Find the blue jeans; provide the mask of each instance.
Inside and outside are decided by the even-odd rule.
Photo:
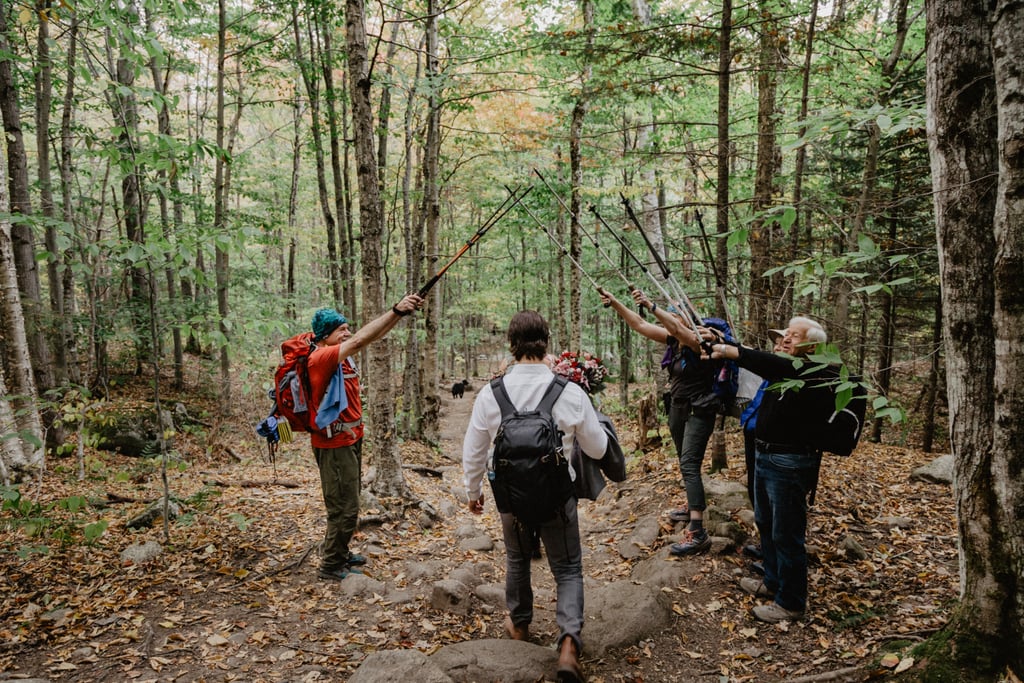
[[[565,637],[573,638],[578,652],[582,652],[581,632],[583,624],[584,601],[581,545],[579,533],[576,498],[570,498],[561,512],[539,527],[541,539],[557,589],[557,603],[556,620],[560,630],[559,645]],[[509,513],[501,513],[501,519],[507,558],[506,585],[506,601],[512,623],[518,626],[531,624],[533,616],[533,594],[531,582],[532,533]]]
[[[669,427],[677,452],[681,474],[686,492],[688,509],[696,511],[706,510],[706,500],[701,474],[702,465],[708,441],[714,430],[716,416],[715,412],[703,413],[691,412],[689,402],[673,401],[669,415]]]
[[[755,519],[760,533],[765,574],[764,581],[766,587],[775,592],[775,603],[788,610],[805,611],[807,601],[807,557],[805,543],[807,520],[807,498],[817,484],[820,456],[814,455],[771,453],[758,450],[756,454],[755,495]]]

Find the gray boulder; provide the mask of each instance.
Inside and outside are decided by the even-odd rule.
[[[639,557],[647,552],[660,535],[660,524],[657,516],[647,516],[637,521],[632,533],[618,544],[617,549],[624,559],[633,559]]]
[[[607,585],[587,595],[585,611],[585,626],[583,630],[584,648],[587,656],[601,656],[610,648],[633,644],[649,635],[664,630],[672,621],[672,611],[670,599],[658,588],[644,584],[638,584],[631,581],[619,581]]]
[[[500,681],[504,683],[535,683],[546,678],[556,680],[557,655],[553,649],[521,641],[497,639],[485,639],[459,643],[444,647],[428,657],[429,662],[445,672],[454,683],[475,683],[485,681]],[[397,676],[389,680],[402,680]],[[418,677],[406,679],[420,681]]]
[[[451,678],[419,650],[386,650],[372,653],[366,657],[355,673],[348,679],[349,683],[391,683],[395,681],[413,681],[425,683],[453,683]]]
[[[911,482],[923,482],[928,483],[952,485],[954,476],[954,463],[952,454],[945,454],[935,459],[929,463],[914,470],[910,476]]]

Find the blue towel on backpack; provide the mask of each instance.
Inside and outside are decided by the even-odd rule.
[[[340,415],[348,406],[348,400],[344,380],[343,362],[338,365],[336,373],[332,376],[331,380],[320,403],[315,422],[318,429],[324,429],[337,420]]]

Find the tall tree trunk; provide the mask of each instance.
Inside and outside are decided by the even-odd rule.
[[[569,250],[572,257],[577,263],[581,262],[582,250],[581,227],[579,223],[582,203],[580,197],[583,179],[582,156],[582,134],[584,122],[589,106],[588,88],[592,70],[588,56],[579,78],[579,83],[571,116],[569,145],[570,167],[570,219]],[[577,268],[570,268],[569,305],[569,337],[566,341],[567,348],[579,350],[582,343],[581,304],[581,276]],[[594,17],[595,8],[593,0],[581,0],[583,23],[583,31],[587,37],[584,55],[590,55],[593,43]]]
[[[803,206],[803,184],[806,164],[807,146],[802,144],[796,149],[793,174],[794,181],[793,190],[793,205],[797,215],[790,228],[791,248],[793,254],[807,253],[810,249],[810,211]],[[806,39],[801,80],[801,98],[798,119],[801,123],[796,136],[802,140],[808,131],[806,123],[809,107],[809,91],[815,35],[818,12],[818,0],[811,0],[811,15],[807,24]],[[793,315],[795,300],[794,277],[789,277],[787,284],[787,309],[780,311],[782,319],[788,320]],[[801,303],[801,310],[810,310],[811,297],[807,296]],[[808,228],[805,241],[800,239],[804,234],[801,226],[805,224]]]
[[[35,387],[42,393],[54,387],[50,349],[45,332],[40,277],[35,257],[36,249],[31,225],[25,221],[13,221],[10,227],[14,260]],[[28,216],[32,213],[29,188],[28,162],[21,123],[18,92],[15,84],[11,59],[0,59],[0,107],[6,139],[6,156],[10,213]],[[9,39],[8,13],[12,8],[8,0],[0,0],[0,52],[14,55],[14,47]]]
[[[317,39],[320,29],[318,13],[314,11],[313,29],[307,23],[307,38],[310,44],[308,56],[302,46],[301,31],[297,7],[293,7],[293,29],[297,64],[305,85],[310,111],[310,136],[314,147],[318,195],[326,231],[329,273],[335,305],[339,304],[342,298],[340,274],[338,270],[337,235],[335,218],[332,210],[326,174],[327,166],[323,142],[320,89],[316,66],[319,60],[318,52],[319,48]],[[354,312],[346,311],[351,316]],[[323,29],[330,30],[328,26]]]
[[[293,117],[292,158],[287,215],[287,226],[290,237],[288,255],[286,264],[282,241],[281,260],[280,264],[282,285],[288,304],[289,319],[294,319],[296,314],[295,308],[294,257],[296,246],[295,238],[297,221],[299,186],[302,152],[302,99],[296,84],[292,109]]]
[[[354,319],[358,319],[357,296],[357,271],[359,242],[355,237],[352,209],[352,200],[350,158],[351,137],[349,129],[348,98],[342,98],[342,111],[341,115],[343,140],[342,157],[343,213],[339,216],[346,243],[349,247],[349,253],[344,254],[341,262],[345,308]],[[343,90],[349,91],[347,71],[342,73]]]
[[[341,144],[336,102],[342,97],[334,86],[333,73],[335,59],[332,47],[332,37],[333,17],[327,14],[326,10],[321,10],[318,34],[321,38],[322,48],[319,52],[324,88],[324,104],[328,124],[330,159],[333,182],[335,213],[339,218],[343,215],[345,196]],[[336,251],[330,258],[338,260],[331,265],[332,281],[332,288],[335,306],[344,309],[344,293],[343,270],[339,261],[347,257],[349,250],[344,230],[337,230]],[[326,8],[326,3],[320,6]]]
[[[64,307],[62,282],[64,266],[61,251],[58,245],[55,221],[56,215],[51,176],[50,151],[50,115],[52,99],[52,64],[49,49],[50,40],[49,31],[51,6],[49,0],[36,0],[36,11],[39,24],[37,32],[36,51],[37,61],[35,74],[36,145],[38,168],[38,182],[40,201],[40,211],[45,220],[44,241],[49,255],[47,261],[48,287],[54,334],[57,343],[53,344],[53,378],[56,385],[64,385],[68,379],[66,347],[63,333]]]
[[[992,38],[998,127],[999,178],[994,217],[995,257],[993,269],[995,292],[995,346],[993,463],[987,483],[995,504],[991,528],[995,543],[991,557],[1001,586],[993,592],[1004,594],[1008,600],[992,604],[1000,610],[997,651],[1008,655],[1010,667],[1019,675],[1024,673],[1024,652],[1019,646],[1024,640],[1024,595],[1020,589],[1024,570],[1024,517],[1020,513],[1024,506],[1024,481],[1020,476],[1024,468],[1024,136],[1024,99],[1021,95],[1024,76],[1024,7],[1018,2],[997,0],[992,18]],[[971,608],[978,603],[988,605],[995,597],[979,584],[986,593],[965,601]]]
[[[881,145],[881,128],[873,121],[868,124],[863,173],[860,185],[861,189],[852,226],[846,234],[845,249],[850,252],[857,251],[860,236],[866,228],[868,217],[874,213],[875,194],[878,182],[877,171]],[[879,106],[886,107],[891,98],[893,76],[902,53],[908,28],[907,15],[908,0],[897,0],[895,11],[895,41],[890,53],[883,63],[881,75],[882,85],[876,96]],[[849,313],[852,282],[844,276],[836,284],[836,296],[831,337],[841,345],[851,339],[849,331]]]
[[[144,229],[145,219],[142,178],[143,173],[137,152],[139,148],[139,120],[137,99],[134,90],[136,73],[133,53],[136,32],[139,25],[138,7],[130,1],[120,12],[120,24],[108,34],[108,68],[116,77],[110,88],[109,101],[117,128],[117,149],[122,170],[121,185],[122,215],[126,239],[138,245],[145,245]],[[155,350],[150,347],[149,322],[149,282],[144,268],[137,262],[128,261],[125,265],[130,275],[129,305],[136,345],[136,375],[141,374],[144,363],[149,363]]]
[[[716,240],[718,250],[716,256],[723,265],[727,263],[726,239],[724,237],[729,231],[729,165],[731,154],[731,144],[729,119],[732,52],[731,48],[732,26],[732,0],[723,0],[719,42],[717,123],[717,142],[716,146],[717,166],[716,205],[716,231],[720,238]],[[727,278],[727,270],[723,270],[722,276]]]
[[[406,291],[414,291],[422,279],[423,264],[425,256],[425,247],[420,222],[417,218],[412,189],[414,171],[417,167],[414,157],[415,151],[414,138],[415,88],[410,88],[405,108],[404,125],[404,159],[402,179],[402,216],[407,270]],[[403,402],[405,417],[405,426],[408,435],[416,433],[420,406],[420,398],[427,383],[436,381],[434,377],[425,377],[419,336],[415,327],[410,325],[407,330],[406,341],[407,357],[416,358],[416,371],[403,373]],[[419,57],[423,43],[416,54],[414,84],[419,84],[422,63]]]
[[[215,250],[215,268],[217,299],[221,338],[219,351],[220,361],[221,409],[227,415],[232,413],[232,399],[229,346],[231,335],[228,294],[230,271],[229,253],[218,241]],[[216,77],[216,142],[218,149],[225,150],[225,88],[227,21],[225,0],[218,0],[217,64]],[[227,161],[222,153],[218,153],[215,162],[214,215],[214,234],[220,236],[227,236]]]
[[[942,637],[951,660],[977,680],[994,679],[1007,664],[1018,673],[1024,672],[1024,596],[1019,586],[1024,570],[1024,518],[1019,514],[1024,502],[1024,400],[1024,324],[1021,293],[1024,227],[1021,203],[1022,160],[1020,131],[1024,129],[1024,105],[1020,97],[1021,65],[1024,61],[1024,10],[1019,3],[997,0],[988,13],[985,5],[964,0],[929,0],[927,5],[929,142],[942,287],[951,437],[954,462],[961,578],[961,604]]]
[[[936,296],[933,330],[931,359],[925,392],[924,409],[924,422],[922,438],[922,450],[927,453],[932,453],[936,426],[936,414],[938,390],[940,378],[940,364],[943,330],[942,298],[941,294]]]
[[[359,212],[362,235],[363,293],[364,315],[370,320],[385,310],[382,272],[383,264],[382,242],[383,222],[374,145],[370,66],[368,54],[363,0],[346,0],[345,24],[348,55],[359,195]],[[373,459],[377,468],[377,475],[372,485],[373,492],[383,496],[403,496],[407,490],[401,467],[401,461],[393,431],[394,409],[391,366],[392,344],[387,336],[368,346],[369,365],[367,410]]]
[[[76,217],[75,206],[72,196],[73,174],[72,168],[73,150],[72,124],[75,107],[75,86],[79,20],[77,12],[72,14],[66,53],[67,70],[61,122],[61,147],[60,170],[64,222],[72,229],[72,246],[67,249],[64,259],[65,265],[73,260],[76,252],[81,246],[80,226]],[[61,334],[67,359],[68,380],[74,384],[82,384],[82,375],[79,368],[78,339],[73,323],[77,310],[73,269],[64,267],[60,285],[64,293],[62,297],[64,307],[61,313]]]
[[[157,180],[167,188],[167,192],[158,192],[157,195],[163,236],[169,242],[173,242],[181,226],[180,222],[172,223],[169,207],[169,197],[176,200],[178,193],[176,172],[169,174],[162,165],[157,172]],[[173,321],[185,319],[185,311],[180,307],[179,287],[172,262],[169,258],[164,269],[164,275],[167,291],[169,314],[168,319]],[[173,323],[171,327],[172,331],[174,388],[181,390],[184,386],[184,350],[180,324]],[[161,71],[161,65],[156,58],[151,58],[149,64],[155,91],[165,97],[164,103],[169,101],[168,80]],[[158,104],[157,115],[158,132],[169,139],[172,137],[169,107],[165,104]],[[152,33],[152,14],[146,11],[146,31]],[[175,151],[168,151],[176,167]]]
[[[888,397],[890,391],[897,333],[896,328],[896,298],[891,288],[885,288],[880,292],[878,308],[882,313],[879,325],[881,339],[878,347],[877,378],[876,387],[879,395]],[[901,175],[901,165],[898,159],[895,165],[895,178],[891,200],[893,214],[888,217],[889,231],[885,247],[887,252],[893,249],[897,238],[899,198],[902,190]],[[881,442],[884,418],[875,417],[872,426],[871,441],[877,443]],[[882,276],[883,281],[895,280],[899,265],[894,263]],[[863,375],[863,369],[858,370]]]
[[[778,223],[768,216],[774,204],[777,189],[776,176],[782,163],[776,140],[776,124],[777,116],[776,97],[779,63],[779,25],[766,6],[762,3],[760,31],[760,61],[758,75],[758,137],[756,171],[753,204],[754,215],[749,238],[751,253],[750,280],[750,317],[755,337],[759,345],[768,339],[767,328],[779,326],[777,310],[782,292],[775,289],[776,280],[764,274],[775,265],[779,257]]]
[[[0,331],[4,343],[0,345],[4,352],[0,369],[0,434],[18,436],[0,439],[0,479],[5,485],[37,473],[44,467],[43,430],[39,417],[36,388],[33,375],[17,278],[11,222],[8,216],[10,208],[5,167],[0,162],[0,286],[2,307],[0,311]],[[0,140],[0,152],[7,152],[6,145]]]
[[[426,230],[426,246],[428,257],[428,272],[437,273],[438,265],[440,208],[439,203],[439,184],[441,101],[439,87],[437,18],[435,0],[428,0],[425,31],[426,48],[427,114],[427,128],[423,162],[424,215]],[[440,399],[438,384],[438,321],[440,317],[439,296],[428,298],[423,307],[424,314],[425,336],[422,347],[422,376],[426,381],[420,385],[420,412],[418,430],[423,440],[431,444],[439,441]]]

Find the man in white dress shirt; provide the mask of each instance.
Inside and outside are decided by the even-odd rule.
[[[560,630],[558,674],[560,682],[584,681],[579,663],[584,604],[581,546],[575,497],[570,497],[558,514],[539,525],[539,531],[557,588],[557,622]],[[504,387],[519,412],[535,409],[555,376],[544,361],[549,337],[548,324],[536,311],[519,311],[510,321],[508,332],[510,350],[516,362],[503,377]],[[507,555],[506,600],[509,613],[504,626],[512,639],[527,640],[533,615],[533,596],[530,571],[532,549],[529,535],[512,513],[500,513]],[[490,383],[478,393],[465,437],[463,449],[464,480],[470,513],[481,514],[484,502],[482,485],[490,449],[503,416]],[[607,448],[607,438],[589,398],[581,387],[569,381],[554,404],[551,413],[563,436],[563,451],[569,453],[575,438],[585,454],[600,460]]]

